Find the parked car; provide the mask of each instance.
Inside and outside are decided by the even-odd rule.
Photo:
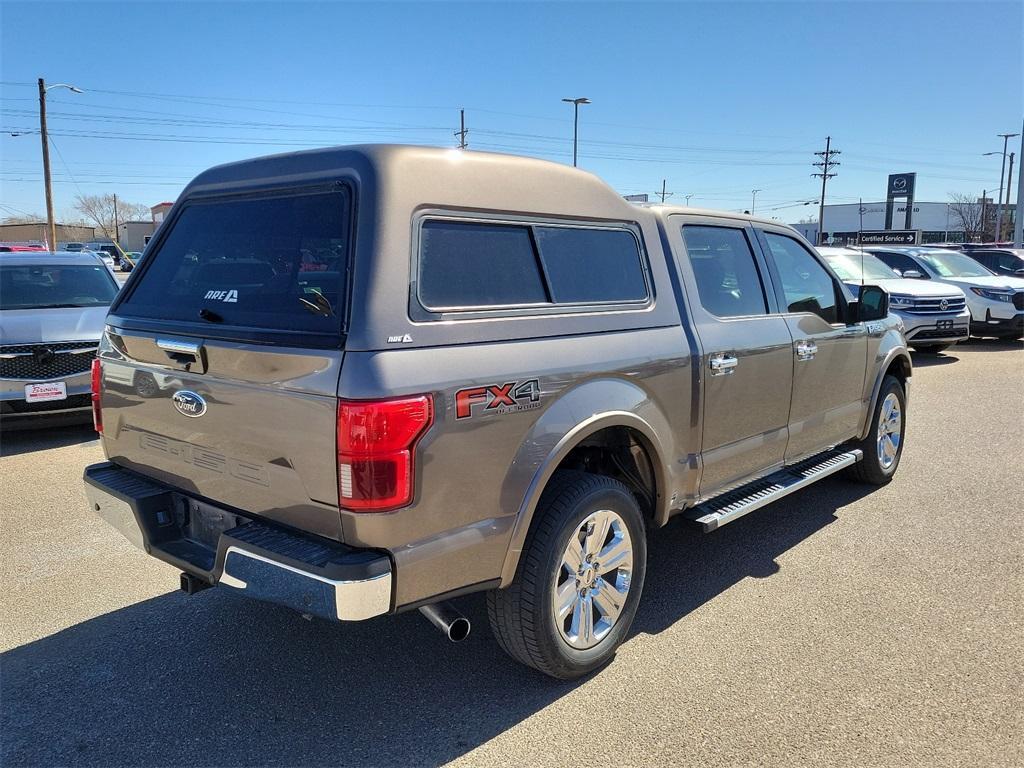
[[[104,318],[118,288],[112,275],[93,255],[69,252],[27,254],[11,253],[0,255],[0,421],[3,427],[49,424],[59,421],[88,421],[91,417],[91,388],[90,369],[104,325]]]
[[[27,244],[8,244],[0,244],[0,253],[5,253],[26,252],[37,253],[44,252],[45,248],[41,245]]]
[[[87,250],[85,243],[75,242],[67,242],[62,244],[59,248],[59,250],[74,251],[78,251]]]
[[[1018,277],[1024,277],[1024,249],[1002,248],[979,248],[966,251],[967,255],[996,274]]]
[[[101,263],[113,274],[117,272],[116,266],[110,254],[104,251],[95,251],[88,249],[83,249],[83,250],[76,252],[90,256]]]
[[[869,246],[865,248],[904,277],[931,280],[957,286],[964,291],[972,317],[970,331],[972,336],[991,336],[1016,340],[1024,335],[1024,279],[1002,275],[997,275],[970,257],[967,253],[915,247],[879,247]]]
[[[130,272],[138,264],[142,257],[142,252],[130,251],[132,252],[126,252],[127,259],[121,259],[120,267],[120,271],[125,272]]]
[[[937,353],[968,337],[971,315],[966,305],[966,298],[963,291],[954,286],[926,281],[900,278],[890,267],[871,254],[857,249],[819,246],[817,250],[856,296],[862,283],[877,285],[889,292],[889,310],[903,322],[905,336],[909,345],[919,352]]]
[[[780,497],[845,468],[870,484],[890,482],[902,452],[911,357],[883,289],[866,285],[856,299],[795,230],[765,219],[672,206],[640,209],[588,172],[536,159],[419,147],[349,147],[256,159],[210,169],[190,183],[111,309],[96,368],[95,417],[108,461],[85,469],[89,506],[146,552],[180,570],[186,592],[215,585],[331,620],[357,620],[417,608],[454,640],[466,636],[470,625],[448,599],[486,590],[492,629],[500,646],[514,658],[556,678],[575,678],[607,662],[628,634],[645,584],[647,538],[677,515],[710,532]],[[174,374],[181,382],[144,398],[115,382],[129,370]]]

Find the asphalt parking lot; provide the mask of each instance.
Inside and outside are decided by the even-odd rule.
[[[1024,455],[1024,350],[1004,342],[971,342],[938,357],[916,357],[904,458],[897,480],[880,491],[832,478],[705,537],[676,521],[653,540],[644,599],[632,634],[610,666],[577,683],[559,683],[511,663],[491,641],[481,598],[460,601],[475,627],[466,643],[452,646],[416,612],[347,626],[307,621],[287,610],[244,600],[214,588],[191,598],[176,590],[177,573],[133,548],[86,509],[80,479],[83,466],[103,457],[89,427],[2,436],[0,512],[2,765],[21,765],[494,765],[690,765],[1017,766],[1024,764],[1024,533],[1021,460]]]

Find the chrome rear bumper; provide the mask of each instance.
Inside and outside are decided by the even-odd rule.
[[[109,463],[89,466],[85,472],[85,488],[90,507],[135,546],[210,585],[222,584],[255,599],[278,603],[304,613],[334,620],[357,621],[392,611],[392,568],[389,556],[372,550],[359,550],[319,537],[302,534],[191,498],[143,476]]]

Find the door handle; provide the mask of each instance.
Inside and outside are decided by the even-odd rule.
[[[811,341],[798,341],[795,346],[797,359],[801,361],[805,361],[813,359],[817,351],[817,346],[815,342]]]
[[[712,376],[730,375],[734,372],[738,365],[738,359],[734,356],[719,353],[714,355],[709,358],[709,366]]]
[[[173,339],[157,338],[155,342],[158,348],[164,351],[174,367],[187,372],[202,374],[206,372],[206,362],[205,351],[203,343]]]

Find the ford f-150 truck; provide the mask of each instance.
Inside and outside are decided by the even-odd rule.
[[[886,291],[868,284],[854,297],[810,245],[788,227],[748,216],[669,206],[634,207],[592,174],[554,163],[514,156],[419,147],[355,146],[271,156],[212,168],[191,181],[110,309],[93,374],[93,413],[107,460],[84,471],[91,507],[146,552],[181,571],[181,586],[190,593],[215,585],[325,619],[351,621],[418,608],[454,640],[466,636],[470,624],[448,600],[486,590],[492,633],[510,656],[556,678],[576,678],[608,661],[629,632],[644,587],[647,539],[677,516],[708,532],[841,469],[870,484],[890,481],[903,453],[911,362],[898,319],[889,316]],[[141,392],[132,385],[140,372],[167,384]]]

